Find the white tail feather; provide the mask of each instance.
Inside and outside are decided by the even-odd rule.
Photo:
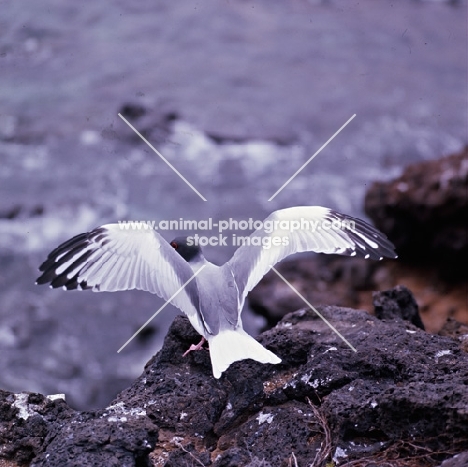
[[[221,375],[233,362],[249,358],[262,363],[278,364],[282,360],[273,353],[265,348],[241,328],[235,330],[225,330],[214,336],[209,336],[208,339],[213,372],[214,377],[219,379]]]

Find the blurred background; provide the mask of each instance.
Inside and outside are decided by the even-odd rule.
[[[399,175],[407,164],[436,158],[461,149],[467,142],[467,39],[466,2],[394,0],[273,2],[265,0],[241,1],[166,2],[153,0],[74,3],[49,0],[30,2],[0,0],[0,388],[12,391],[35,391],[47,394],[65,393],[71,406],[82,409],[102,407],[141,373],[146,362],[160,347],[165,334],[177,311],[169,307],[119,354],[117,350],[163,303],[158,297],[142,292],[113,293],[67,292],[36,286],[37,269],[50,250],[74,235],[106,223],[127,220],[265,218],[272,210],[297,205],[322,205],[363,218],[363,195],[373,180],[387,180]],[[120,111],[207,199],[205,203],[117,116]],[[354,113],[358,116],[272,201],[267,200]],[[206,248],[207,258],[220,264],[229,259],[234,247]],[[255,335],[265,323],[247,309],[243,317],[247,330]],[[169,241],[180,232],[165,232]]]

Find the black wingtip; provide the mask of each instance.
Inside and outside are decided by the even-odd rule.
[[[349,220],[355,223],[355,229],[346,229],[347,233],[355,243],[355,251],[357,256],[367,259],[376,260],[380,261],[384,258],[393,259],[399,258],[395,251],[395,247],[385,234],[361,219],[350,216],[331,210],[329,210],[332,216],[342,221]],[[375,247],[367,241],[363,236],[377,245]]]
[[[43,274],[37,278],[35,282],[36,285],[44,285],[51,281],[49,281],[45,274]]]
[[[74,290],[78,288],[83,290],[93,288],[84,281],[79,281],[78,277],[81,270],[91,256],[96,250],[88,247],[93,239],[102,237],[107,230],[101,227],[87,233],[80,234],[61,244],[48,255],[46,260],[39,266],[39,270],[42,274],[36,279],[36,284],[39,285],[49,284],[52,289],[63,288],[67,290]],[[64,265],[68,265],[67,269],[57,273],[58,269],[63,268]]]

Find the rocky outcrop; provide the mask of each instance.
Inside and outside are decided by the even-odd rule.
[[[409,165],[400,177],[389,182],[375,182],[367,192],[365,200],[365,210],[378,228],[388,235],[395,245],[402,260],[434,265],[438,264],[444,274],[452,278],[467,277],[466,265],[468,261],[468,145],[460,152],[440,159]]]
[[[284,262],[278,265],[278,270],[310,303],[354,307],[374,313],[373,290],[390,289],[398,285],[406,286],[414,294],[425,328],[430,332],[439,333],[449,318],[468,325],[467,277],[468,251],[468,147],[459,153],[437,160],[419,163],[407,167],[401,177],[389,182],[375,182],[366,194],[365,209],[377,227],[384,232],[395,245],[399,259],[373,262],[357,258],[321,256],[305,258]],[[275,274],[269,273],[248,296],[249,304],[253,310],[267,319],[268,326],[273,326],[287,313],[303,306],[302,300]]]
[[[468,394],[465,387],[468,377],[468,357],[456,339],[428,334],[400,317],[392,317],[387,306],[386,320],[382,321],[362,311],[336,307],[317,307],[318,311],[340,332],[342,339],[310,310],[300,310],[289,314],[274,328],[261,335],[259,340],[283,359],[280,365],[263,365],[250,360],[234,363],[219,380],[213,379],[208,350],[201,350],[183,358],[182,353],[199,338],[185,317],[177,317],[171,327],[161,351],[148,362],[141,376],[105,409],[92,412],[74,412],[62,399],[50,400],[38,394],[0,394],[0,456],[21,465],[41,466],[165,466],[202,465],[215,467],[312,465],[323,466],[333,458],[336,465],[365,465],[364,460],[380,465],[398,455],[398,466],[436,465],[462,451],[468,443]]]
[[[423,330],[425,329],[420,317],[417,303],[409,290],[403,286],[398,286],[393,289],[381,292],[375,292],[373,295],[375,311],[375,315],[380,319],[402,319],[407,321],[419,328]]]
[[[389,286],[390,282],[384,262],[369,261],[362,258],[355,258],[326,255],[318,255],[312,257],[295,259],[278,264],[276,268],[300,294],[313,304],[322,305],[332,305],[364,309],[371,312],[373,308],[372,292]],[[274,326],[283,316],[304,306],[303,300],[283,281],[271,270],[248,295],[249,306],[258,314],[266,318],[268,327]]]
[[[313,305],[336,305],[361,309],[373,314],[376,309],[372,291],[390,289],[400,284],[411,290],[415,298],[423,325],[428,332],[437,333],[443,328],[447,320],[453,319],[461,323],[468,323],[468,304],[467,299],[468,283],[464,281],[451,283],[441,279],[436,267],[431,268],[422,266],[409,265],[399,260],[393,261],[372,262],[360,258],[334,257],[325,255],[282,262],[276,269]],[[304,306],[304,302],[275,274],[270,272],[262,280],[255,289],[250,292],[248,299],[250,307],[257,313],[265,317],[269,327],[274,326],[285,314]]]

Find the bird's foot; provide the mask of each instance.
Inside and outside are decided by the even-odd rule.
[[[190,353],[191,351],[195,351],[200,350],[203,348],[203,344],[207,341],[206,340],[203,336],[201,340],[197,345],[193,345],[193,343],[188,350],[183,354],[184,357]]]

